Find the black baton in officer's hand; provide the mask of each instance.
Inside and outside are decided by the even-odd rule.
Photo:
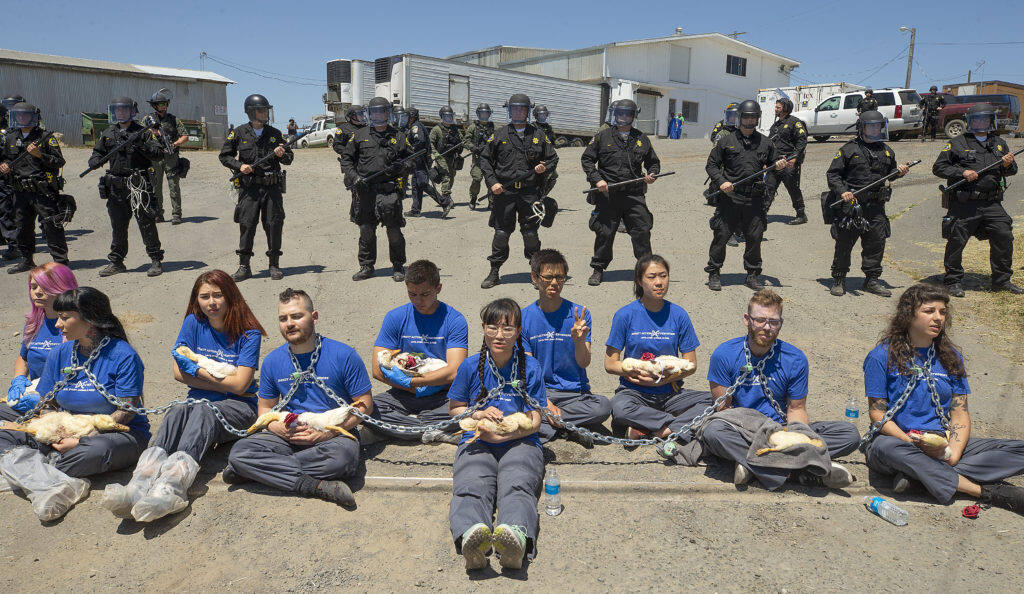
[[[390,164],[382,170],[372,174],[356,183],[346,186],[346,189],[350,190],[357,185],[364,184],[372,180],[386,172],[389,169],[397,165],[401,165],[411,160],[418,158],[427,152],[430,148],[424,148],[400,160]]]
[[[41,149],[49,139],[56,131],[48,131],[39,138],[29,143],[36,146],[36,147]],[[30,154],[26,146],[26,150],[7,163],[10,173],[13,173],[14,166]]]
[[[261,165],[277,155],[273,150],[249,165],[255,172],[256,167]],[[295,136],[293,139],[280,145],[285,148],[289,148],[295,145],[296,142],[301,138],[310,133],[308,131],[307,133]],[[244,174],[238,171],[229,180],[232,184],[236,180],[247,174]]]
[[[645,176],[606,185],[606,189],[610,189],[643,181],[647,178]],[[674,171],[671,171],[663,173],[655,174],[652,177],[656,179],[662,177],[673,175],[677,172]],[[588,190],[583,191],[584,194],[590,194],[591,192],[600,191],[598,187],[595,187]]]
[[[944,194],[951,191],[968,182],[969,181],[965,178],[952,184],[948,188],[943,185],[939,185],[940,191]],[[1002,164],[1002,157],[999,160],[975,172],[979,175]],[[1024,148],[1012,153],[1015,156],[1024,153]]]
[[[775,167],[774,162],[773,164],[766,166],[759,171],[743,178],[735,182],[731,182],[734,188],[753,180],[760,176],[764,175],[769,170]],[[721,189],[716,189],[715,191],[705,196],[708,201],[723,192]],[[798,153],[794,153],[781,159],[787,161],[794,160],[798,157]]]
[[[879,184],[898,176],[899,172],[895,171],[853,192],[854,198],[860,193]],[[834,208],[842,204],[845,200],[841,199],[830,204],[828,208]],[[922,162],[920,159],[906,164],[908,169]]]
[[[100,159],[95,166],[89,166],[86,170],[79,174],[80,179],[84,177],[91,172],[101,168],[118,152],[127,146],[133,143],[145,132],[150,130],[153,126],[157,124],[156,120],[151,115],[144,118],[140,129],[130,135],[118,144]]]

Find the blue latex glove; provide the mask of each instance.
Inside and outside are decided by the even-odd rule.
[[[411,382],[411,377],[402,372],[401,370],[393,368],[389,369],[382,366],[381,370],[384,376],[394,385],[406,388],[410,388]]]
[[[34,391],[29,391],[22,393],[16,402],[8,401],[9,406],[15,411],[24,413],[36,407],[39,403],[41,397],[40,394]]]
[[[424,386],[416,388],[415,397],[420,398],[433,395],[438,393],[444,389],[444,386],[437,385],[439,386]]]
[[[13,378],[10,385],[7,396],[7,399],[9,403],[17,402],[31,382],[27,376],[23,375],[18,375]]]
[[[180,370],[184,373],[197,377],[197,375],[199,368],[198,364],[177,352],[176,350],[172,349],[172,355]]]

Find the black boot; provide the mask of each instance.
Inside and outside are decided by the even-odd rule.
[[[955,283],[946,286],[947,290],[949,291],[950,295],[954,297],[961,298],[965,297],[965,291],[960,283]]]
[[[295,487],[296,492],[305,496],[318,498],[327,501],[337,503],[344,507],[354,507],[356,502],[350,488],[342,481],[335,481],[319,480],[304,474],[300,474]]]
[[[892,294],[890,290],[884,287],[880,282],[878,278],[870,277],[865,280],[862,290],[869,293],[884,297],[891,297]]]
[[[709,272],[708,285],[709,289],[713,291],[722,291],[722,286],[719,272]]]
[[[441,218],[444,219],[448,218],[449,213],[452,211],[455,205],[451,195],[447,194],[443,196],[446,201],[443,207]]]
[[[374,267],[367,265],[361,267],[352,277],[352,281],[358,281],[365,280],[371,278],[374,274]]]
[[[789,225],[795,225],[806,224],[808,221],[804,210],[801,209],[796,212],[796,217],[786,223]]]
[[[985,484],[981,486],[982,490],[981,501],[999,507],[1024,515],[1024,488],[1008,484],[1003,484]]]
[[[845,295],[846,291],[845,281],[845,277],[833,277],[833,283],[830,289],[830,294],[837,297]]]
[[[238,268],[235,273],[232,274],[232,279],[236,281],[236,282],[240,282],[250,278],[252,276],[251,271],[248,260],[241,260]]]
[[[284,275],[283,271],[279,267],[279,260],[276,258],[270,260],[268,270],[269,275],[272,280],[279,280],[283,279]]]
[[[150,267],[147,272],[147,276],[152,277],[158,276],[163,273],[162,262],[159,260],[153,260]]]
[[[594,268],[592,274],[588,280],[588,285],[592,286],[596,286],[600,285],[603,280],[603,270],[598,268]]]
[[[34,262],[30,259],[23,259],[22,261],[8,270],[8,274],[16,274],[26,272],[32,270],[35,266]]]
[[[104,277],[111,276],[117,274],[126,272],[126,268],[123,263],[112,262],[106,266],[102,269],[98,273],[100,277]],[[11,272],[10,270],[7,272]]]
[[[1024,288],[1018,286],[1011,282],[1006,282],[1008,283],[997,285],[992,285],[992,292],[1001,292],[1005,291],[1015,295],[1019,295],[1024,294]]]
[[[753,273],[748,273],[744,284],[749,288],[755,291],[759,291],[765,288],[758,275]]]
[[[393,280],[396,282],[403,282],[406,276],[405,273],[405,266],[393,266]]]
[[[490,289],[500,283],[499,266],[492,266],[490,272],[486,278],[482,281],[481,286],[482,289]]]

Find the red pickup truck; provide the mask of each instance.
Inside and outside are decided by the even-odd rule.
[[[982,101],[976,101],[974,95],[958,96],[946,93],[940,93],[945,100],[946,104],[939,112],[939,125],[949,139],[966,132],[966,113],[969,108]],[[1016,132],[1016,122],[1012,120],[1011,105],[995,103],[997,118],[997,133],[1004,134]]]

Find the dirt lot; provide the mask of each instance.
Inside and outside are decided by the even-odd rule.
[[[871,515],[860,505],[862,495],[888,492],[888,480],[872,482],[859,453],[846,459],[858,480],[846,493],[793,487],[776,493],[732,487],[729,469],[667,467],[649,447],[630,452],[611,446],[585,450],[573,443],[553,444],[566,510],[559,518],[542,517],[538,559],[521,572],[467,576],[451,545],[447,517],[453,446],[371,446],[365,449],[367,477],[355,512],[250,486],[228,488],[219,478],[227,453],[216,451],[206,459],[188,510],[148,526],[116,520],[99,506],[99,491],[110,481],[125,482],[128,472],[94,478],[94,494],[54,525],[41,525],[22,498],[0,494],[0,524],[8,537],[0,555],[0,584],[8,591],[103,590],[179,590],[306,591],[342,587],[358,590],[465,589],[471,578],[505,590],[644,591],[655,589],[741,591],[1008,589],[1018,582],[1024,518],[993,508],[973,522],[960,517],[965,500],[939,507],[918,496],[896,497],[910,512],[910,526],[898,529]],[[111,236],[105,210],[96,193],[97,174],[78,180],[89,154],[85,150],[67,150],[69,186],[81,209],[70,229],[72,261],[80,282],[108,292],[147,368],[147,401],[157,405],[184,394],[172,377],[168,350],[177,333],[192,283],[198,271],[213,267],[234,271],[237,234],[227,176],[213,153],[190,154],[193,170],[183,184],[186,225],[159,227],[166,252],[166,274],[153,280],[144,276],[148,261],[133,223],[127,274],[99,279]],[[786,299],[784,338],[806,351],[811,363],[811,419],[840,419],[849,394],[863,394],[861,365],[896,301],[861,293],[856,251],[848,296],[834,299],[827,291],[833,244],[815,198],[825,188],[824,171],[839,143],[811,143],[803,174],[811,224],[794,227],[783,224],[793,214],[784,190],[776,202],[764,246],[765,276]],[[404,286],[391,281],[386,260],[380,260],[377,278],[354,285],[356,238],[334,153],[324,149],[299,150],[289,173],[283,264],[287,277],[279,283],[268,279],[262,254],[253,259],[257,277],[242,284],[244,294],[269,332],[263,354],[282,343],[275,324],[276,293],[288,286],[309,290],[321,314],[320,332],[354,345],[367,361],[384,312],[406,301]],[[670,299],[688,309],[700,338],[699,366],[717,344],[740,334],[746,298],[740,249],[730,248],[720,294],[710,293],[705,284],[710,211],[701,200],[707,140],[657,141],[664,168],[679,173],[654,185],[647,198],[656,218],[653,247],[673,264]],[[996,302],[988,293],[986,245],[969,252],[968,296],[956,302],[956,334],[971,371],[974,435],[1024,438],[1024,350],[1005,324],[1022,300]],[[481,292],[490,240],[486,213],[467,209],[468,170],[455,183],[458,207],[450,220],[440,220],[435,205],[405,228],[410,259],[431,258],[442,267],[443,298],[470,318],[471,344],[480,344],[477,310],[489,299],[509,295],[524,304],[534,296],[517,234],[499,288]],[[592,243],[578,149],[563,149],[556,197],[563,208],[553,229],[541,231],[543,245],[564,251],[572,269],[565,296],[592,308],[596,352],[601,353],[613,311],[630,300],[632,260],[628,237],[620,234],[605,285],[586,286]],[[938,183],[929,170],[940,143],[893,142],[899,160],[925,159],[898,187],[888,208],[894,225],[883,278],[897,294],[915,280],[942,274]],[[0,360],[13,361],[26,305],[23,281],[6,280],[1,287]],[[595,360],[590,373],[595,392],[610,394],[616,383]],[[1011,187],[1006,205],[1021,226],[1024,193]],[[257,235],[256,254],[265,250],[265,239]],[[388,254],[382,232],[379,252]]]

